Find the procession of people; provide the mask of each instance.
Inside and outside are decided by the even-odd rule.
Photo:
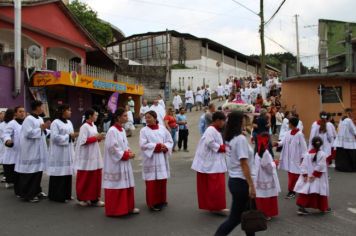
[[[15,195],[21,200],[34,203],[46,198],[58,202],[68,202],[74,200],[72,192],[72,179],[75,175],[76,200],[79,206],[105,207],[106,216],[113,217],[139,213],[135,200],[135,182],[131,160],[139,154],[142,159],[142,175],[146,189],[146,205],[150,211],[161,211],[168,206],[167,189],[168,180],[171,176],[169,159],[176,150],[188,152],[188,137],[191,123],[185,113],[192,110],[194,103],[194,95],[198,111],[207,98],[208,104],[200,117],[199,126],[201,137],[195,153],[191,168],[196,172],[197,208],[228,217],[217,229],[215,235],[228,235],[242,220],[242,215],[249,202],[253,201],[258,209],[265,215],[265,221],[279,216],[278,196],[281,191],[277,169],[286,171],[288,175],[288,193],[285,199],[296,199],[297,211],[299,215],[310,215],[308,208],[315,208],[326,214],[331,211],[328,200],[329,192],[328,168],[334,159],[337,171],[356,172],[356,127],[352,120],[352,110],[347,108],[337,130],[330,120],[330,114],[321,111],[319,118],[313,123],[308,143],[303,133],[303,125],[295,111],[282,112],[272,80],[267,90],[267,98],[259,101],[261,93],[254,81],[241,81],[227,81],[226,86],[219,84],[217,92],[219,102],[228,97],[226,104],[233,103],[238,106],[251,105],[255,106],[255,113],[245,111],[217,109],[211,101],[209,87],[198,88],[196,95],[189,87],[185,94],[184,104],[180,96],[177,92],[172,101],[173,107],[166,105],[160,96],[154,99],[153,103],[149,108],[147,100],[143,100],[139,115],[143,125],[139,133],[139,151],[130,148],[126,126],[128,122],[135,127],[132,120],[134,103],[131,97],[126,108],[118,107],[111,117],[111,124],[106,133],[99,133],[95,123],[99,113],[93,109],[88,109],[84,115],[84,121],[77,133],[71,122],[71,107],[63,104],[58,107],[56,116],[50,125],[42,119],[43,105],[41,101],[32,101],[31,111],[26,117],[26,110],[21,106],[8,110],[0,116],[1,160],[4,169],[5,185],[7,189],[14,188]],[[48,196],[41,187],[43,172],[49,176]],[[226,201],[226,188],[227,186],[232,196],[232,204],[230,209]],[[276,157],[273,147],[277,147],[281,154]],[[247,231],[245,235],[255,235]],[[226,174],[229,182],[226,186]]]

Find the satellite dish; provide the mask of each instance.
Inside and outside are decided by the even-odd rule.
[[[31,45],[28,49],[28,53],[31,58],[34,59],[39,59],[41,56],[41,49],[36,45]]]

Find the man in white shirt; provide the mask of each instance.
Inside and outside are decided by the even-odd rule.
[[[159,123],[160,126],[161,124],[164,128],[164,118],[166,114],[166,113],[162,106],[158,104],[160,103],[159,102],[156,98],[156,100],[154,100],[153,104],[150,108],[149,110],[155,111],[157,114],[157,120]]]
[[[157,99],[158,99],[159,106],[160,105],[164,108],[162,109],[166,109],[165,103],[161,95],[159,94]]]

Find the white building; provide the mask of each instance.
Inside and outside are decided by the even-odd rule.
[[[209,39],[205,38],[199,38],[190,34],[173,31],[163,31],[159,32],[151,32],[133,35],[121,41],[115,42],[107,46],[108,53],[118,60],[130,60],[130,64],[135,65],[139,64],[153,66],[166,66],[168,62],[170,90],[186,90],[189,85],[194,91],[199,86],[208,84],[213,91],[218,86],[219,82],[224,85],[227,78],[235,77],[239,78],[242,77],[255,76],[259,73],[260,65],[259,61]],[[267,67],[267,69],[275,69]]]

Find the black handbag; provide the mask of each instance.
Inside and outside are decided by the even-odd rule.
[[[247,233],[251,233],[268,230],[267,229],[267,221],[265,215],[261,211],[256,209],[255,201],[251,199],[250,198],[249,203],[248,210],[247,210],[242,213],[241,220],[241,228]]]

